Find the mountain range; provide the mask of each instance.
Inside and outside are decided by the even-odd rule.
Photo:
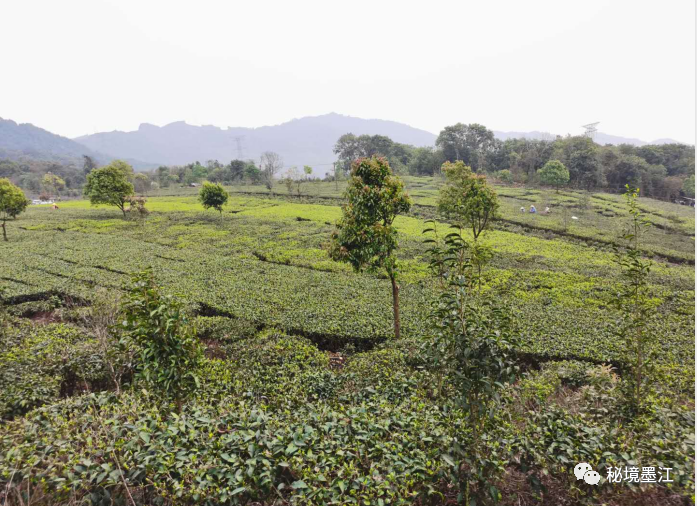
[[[432,133],[392,121],[378,120],[368,120],[331,113],[325,115],[295,119],[279,125],[256,128],[233,127],[225,129],[213,126],[194,126],[181,121],[160,127],[149,124],[141,124],[137,131],[127,132],[116,131],[100,133],[79,137],[74,140],[94,150],[113,155],[127,156],[148,162],[175,165],[187,163],[197,160],[201,162],[211,159],[226,161],[237,158],[258,160],[264,151],[274,151],[280,155],[285,167],[311,165],[319,175],[329,171],[336,158],[332,148],[340,136],[349,132],[356,134],[385,135],[397,142],[419,146],[435,145],[436,136]]]
[[[161,165],[177,165],[214,159],[224,162],[237,158],[257,160],[265,150],[279,153],[286,167],[311,165],[318,176],[328,172],[336,158],[332,148],[340,136],[349,132],[356,134],[385,135],[397,142],[419,146],[434,146],[437,136],[430,132],[393,121],[364,119],[331,113],[323,115],[296,119],[278,125],[255,128],[234,127],[224,128],[209,125],[199,126],[190,125],[183,121],[174,122],[161,127],[146,123],[141,124],[137,130],[128,132],[117,131],[96,133],[71,139],[54,134],[30,124],[20,124],[0,118],[0,158],[20,159],[24,157],[60,161],[77,161],[85,154],[91,156],[101,163],[117,158],[125,159],[138,169],[145,170]],[[553,140],[556,136],[546,132],[513,132],[493,131],[498,139],[520,138]],[[622,144],[644,145],[649,143],[637,139],[614,136],[598,132],[594,140],[600,144]],[[659,139],[651,144],[674,143],[672,139]]]

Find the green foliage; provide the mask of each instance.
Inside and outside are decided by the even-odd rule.
[[[695,174],[691,174],[684,182],[682,188],[683,193],[690,198],[695,198]]]
[[[443,155],[448,162],[453,162],[462,161],[466,165],[475,169],[477,172],[484,169],[486,164],[486,154],[492,149],[495,144],[494,134],[484,126],[479,124],[471,124],[465,125],[460,122],[454,125],[445,127],[440,133],[436,141],[436,145],[443,150]]]
[[[460,496],[466,505],[476,497],[483,499],[486,495],[496,502],[500,494],[493,481],[500,471],[500,464],[485,447],[487,435],[495,426],[496,414],[501,401],[500,392],[505,384],[514,382],[518,371],[515,352],[519,347],[519,340],[513,333],[508,309],[494,304],[489,296],[481,292],[482,267],[491,256],[491,252],[483,249],[475,238],[472,244],[465,241],[460,231],[446,235],[441,246],[437,239],[428,239],[431,269],[440,283],[441,293],[433,309],[433,341],[426,344],[434,370],[446,375],[453,388],[457,404],[466,414],[468,437],[455,442],[451,450],[451,456],[458,460],[452,472],[460,487]],[[468,168],[463,164],[457,168],[463,171]],[[436,232],[433,226],[424,232]]]
[[[617,302],[623,318],[617,332],[624,342],[626,362],[630,370],[625,380],[625,400],[631,413],[636,413],[642,410],[642,406],[647,402],[652,382],[652,369],[658,350],[655,336],[648,330],[648,323],[655,313],[657,302],[651,295],[648,280],[653,262],[643,258],[639,247],[643,233],[643,229],[649,226],[638,206],[639,189],[631,189],[627,184],[625,196],[627,206],[631,219],[623,239],[628,242],[625,251],[617,251],[616,261],[622,271],[623,282],[617,297]]]
[[[87,180],[84,190],[84,195],[89,198],[91,205],[112,205],[118,207],[123,213],[125,218],[125,205],[129,197],[134,194],[134,189],[133,184],[129,180],[132,176],[132,168],[124,162],[117,160],[102,168],[92,170],[87,176]]]
[[[0,219],[2,220],[3,236],[4,240],[8,241],[6,230],[6,222],[9,218],[13,219],[26,210],[27,206],[29,205],[29,201],[25,196],[21,189],[14,185],[7,179],[0,179]]]
[[[412,161],[415,147],[394,142],[389,137],[382,135],[362,135],[358,136],[348,133],[338,139],[334,147],[334,153],[339,157],[335,168],[347,175],[355,162],[361,158],[380,157],[385,157],[395,173],[402,173]]]
[[[64,180],[58,176],[48,171],[42,178],[42,186],[44,190],[49,192],[50,195],[55,194],[60,195],[60,192],[64,190],[66,186],[66,184]]]
[[[133,285],[124,308],[125,318],[123,323],[125,339],[137,347],[140,358],[137,371],[140,378],[167,397],[176,401],[179,407],[184,398],[198,386],[198,368],[202,352],[194,331],[183,311],[180,303],[169,295],[162,295],[151,272],[146,271],[134,277]]]
[[[469,227],[472,231],[475,241],[482,232],[488,228],[497,216],[499,205],[496,193],[491,186],[487,184],[486,177],[478,175],[472,173],[471,168],[459,161],[454,163],[446,162],[442,169],[446,176],[446,185],[441,188],[438,201],[438,209],[441,214],[463,227]]]
[[[205,209],[212,208],[219,211],[222,220],[222,213],[223,207],[228,201],[229,195],[222,185],[204,182],[199,194],[199,200]]]
[[[38,406],[57,401],[61,395],[67,395],[83,389],[99,388],[104,386],[106,378],[103,361],[95,341],[78,328],[63,324],[50,324],[38,327],[15,320],[2,336],[0,356],[0,419],[17,417]]]
[[[511,184],[514,182],[514,177],[510,170],[506,169],[502,170],[501,170],[496,173],[496,177],[502,182],[506,183]]]
[[[560,187],[565,185],[569,182],[570,178],[569,172],[566,168],[563,163],[558,160],[550,160],[537,172],[541,183],[551,186]]]
[[[343,215],[337,226],[337,232],[332,235],[331,255],[333,259],[350,263],[355,270],[359,271],[367,268],[373,270],[384,268],[391,272],[395,270],[394,252],[397,247],[397,230],[392,226],[396,216],[409,210],[411,203],[409,196],[405,193],[402,181],[391,174],[389,165],[384,158],[373,157],[369,159],[362,159],[354,164],[349,185],[346,191],[347,204],[342,208]]]
[[[408,212],[412,204],[410,197],[405,193],[403,182],[392,174],[386,158],[373,157],[359,159],[352,167],[351,178],[345,194],[348,201],[342,208],[343,216],[337,224],[337,231],[332,234],[330,249],[329,253],[332,259],[349,263],[357,272],[367,268],[372,271],[385,268],[392,283],[395,337],[399,339],[400,331],[398,287],[396,283],[397,265],[395,254],[398,245],[397,232],[393,225],[394,220],[399,214]]]
[[[194,322],[197,333],[198,339],[212,339],[225,342],[246,339],[253,336],[257,333],[257,326],[252,322],[239,318],[231,318],[219,316],[198,316]]]

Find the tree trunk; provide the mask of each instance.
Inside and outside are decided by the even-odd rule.
[[[9,241],[8,240],[6,233],[6,223],[3,219],[2,227],[3,231],[3,237],[5,241]]]
[[[394,326],[395,338],[398,339],[400,338],[400,325],[399,302],[399,287],[396,282],[394,274],[390,274],[390,277],[392,285],[393,302],[394,320]]]

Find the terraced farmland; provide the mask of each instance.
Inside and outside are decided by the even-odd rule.
[[[49,373],[58,383],[28,409],[8,408],[10,400],[0,402],[9,420],[0,425],[0,483],[15,467],[69,496],[72,490],[99,490],[98,501],[107,501],[104,490],[119,490],[122,482],[110,457],[87,444],[80,452],[70,448],[85,436],[97,441],[102,423],[113,424],[116,439],[110,448],[120,454],[139,493],[165,497],[176,503],[236,503],[286,501],[302,504],[356,503],[377,504],[444,501],[449,493],[442,454],[462,422],[460,415],[443,408],[433,392],[434,373],[423,366],[419,350],[431,332],[431,305],[438,292],[425,260],[424,219],[434,216],[438,181],[431,178],[406,178],[416,204],[411,215],[397,218],[402,266],[402,340],[393,340],[390,281],[378,275],[356,272],[329,260],[324,246],[340,214],[340,191],[333,183],[306,184],[306,196],[285,195],[279,186],[271,197],[257,187],[236,188],[222,217],[204,211],[189,188],[148,199],[149,217],[143,221],[122,220],[117,210],[91,207],[84,201],[63,202],[58,211],[36,206],[7,226],[11,241],[0,245],[0,280],[6,311],[22,320],[5,340],[13,351],[0,356],[0,365],[15,363],[18,356],[55,338],[70,350],[81,338],[58,332],[54,338],[37,316],[50,318],[50,326],[80,327],[77,315],[105,293],[120,294],[130,287],[132,274],[150,267],[164,290],[182,299],[196,321],[208,354],[201,394],[179,421],[164,420],[136,390],[123,393],[115,400],[105,385],[85,378],[83,390],[108,393],[66,394],[62,369]],[[511,398],[512,405],[540,402],[536,385],[552,373],[560,389],[567,370],[578,368],[582,384],[588,383],[600,364],[609,364],[621,375],[626,357],[616,334],[620,277],[612,249],[627,214],[616,195],[500,188],[503,218],[484,239],[496,253],[484,276],[484,290],[508,309],[521,343],[517,353],[529,374]],[[694,466],[678,442],[695,418],[689,418],[694,386],[694,214],[690,208],[643,199],[641,205],[654,225],[646,235],[645,253],[655,257],[649,285],[661,317],[651,320],[649,331],[660,344],[660,389],[688,407],[687,420],[665,429],[676,438],[663,455],[636,441],[588,450],[585,444],[550,451],[552,476],[563,476],[565,462],[584,457],[596,465],[662,458],[684,472],[676,485],[683,496],[694,490]],[[526,410],[514,411],[513,420],[501,425],[511,451],[536,437],[514,429]],[[25,432],[46,423],[46,434],[63,441],[61,448],[19,442]],[[166,462],[168,451],[187,460],[177,476],[148,466],[145,454]],[[605,424],[569,411],[569,437],[582,439],[580,422],[607,432]],[[517,210],[532,203],[553,208],[551,216],[522,214]],[[89,478],[103,465],[107,465],[105,479]],[[39,475],[29,470],[42,450]],[[192,436],[187,440],[177,423],[187,424]],[[219,464],[224,461],[234,471],[229,477]],[[193,451],[202,453],[201,461],[190,460]],[[141,438],[125,443],[134,430]]]

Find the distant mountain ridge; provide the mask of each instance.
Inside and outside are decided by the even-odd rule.
[[[100,156],[92,150],[83,145],[72,140],[52,133],[28,123],[19,124],[12,120],[0,118],[0,156],[13,159],[25,156],[42,160],[54,161],[61,161],[69,159],[76,159],[86,155],[96,158]]]
[[[421,146],[434,146],[437,134],[392,121],[360,118],[331,113],[323,115],[295,119],[278,125],[255,128],[234,127],[224,128],[209,125],[199,126],[190,125],[182,120],[159,127],[145,122],[136,131],[126,132],[119,131],[105,132],[82,136],[74,140],[93,150],[116,156],[134,158],[153,164],[180,165],[197,161],[203,162],[214,159],[225,162],[239,157],[240,150],[244,159],[258,160],[264,151],[278,152],[284,163],[284,167],[309,165],[314,168],[316,174],[323,174],[331,170],[332,163],[336,158],[332,150],[337,139],[345,133],[378,135],[385,135],[397,142]],[[498,139],[521,138],[553,140],[557,136],[547,132],[510,132],[494,131]],[[595,141],[601,144],[626,144],[643,145],[647,143],[638,139],[626,138],[598,133]],[[662,143],[671,141],[665,138]]]
[[[41,160],[81,163],[82,154],[94,157],[100,163],[106,163],[115,158],[127,160],[137,169],[151,169],[160,165],[181,165],[197,161],[203,162],[214,158],[225,163],[238,158],[241,149],[242,158],[258,161],[263,151],[275,151],[282,156],[284,167],[310,165],[318,176],[330,171],[335,159],[333,147],[339,137],[345,133],[378,135],[385,135],[397,142],[419,146],[434,146],[437,134],[393,121],[359,118],[332,113],[323,115],[295,119],[278,125],[255,128],[236,127],[224,128],[209,125],[195,126],[180,120],[161,127],[146,123],[141,124],[137,130],[129,132],[116,131],[96,133],[71,139],[57,135],[30,124],[22,124],[0,118],[0,158],[20,159],[26,157]],[[493,131],[498,139],[522,138],[553,140],[557,135],[542,131],[522,132]],[[617,144],[626,143],[640,146],[648,143],[638,139],[615,136],[598,132],[594,140],[600,144]],[[674,143],[673,139],[658,139],[650,144]]]
[[[612,144],[612,145],[629,144],[636,146],[641,146],[651,144],[667,144],[682,143],[673,139],[667,138],[663,138],[648,142],[635,138],[629,138],[608,134],[601,132],[597,132],[594,139],[595,142],[601,145]],[[547,132],[536,131],[528,132],[519,132],[513,131],[509,132],[499,131],[494,131],[495,137],[501,140],[517,138],[521,138],[541,140],[553,140],[558,136]]]
[[[53,133],[28,123],[18,123],[12,120],[0,118],[0,159],[20,160],[24,158],[47,161],[51,161],[81,165],[83,161],[82,156],[86,155],[91,157],[101,164],[105,164],[117,157],[101,153],[73,140]],[[151,165],[132,158],[124,157],[134,166],[143,169],[152,167]]]
[[[315,168],[315,173],[322,174],[329,171],[336,158],[332,148],[340,136],[349,132],[356,134],[385,135],[397,142],[421,146],[434,145],[436,137],[433,133],[396,122],[383,120],[368,120],[331,113],[325,115],[295,119],[279,125],[255,128],[233,127],[225,129],[209,125],[195,126],[179,121],[160,127],[145,123],[140,125],[138,130],[130,132],[112,131],[79,137],[74,140],[91,149],[115,155],[127,156],[153,163],[179,165],[197,161],[204,162],[210,159],[215,159],[225,162],[240,157],[240,150],[244,159],[258,160],[264,151],[275,151],[282,157],[285,167],[309,165]]]

